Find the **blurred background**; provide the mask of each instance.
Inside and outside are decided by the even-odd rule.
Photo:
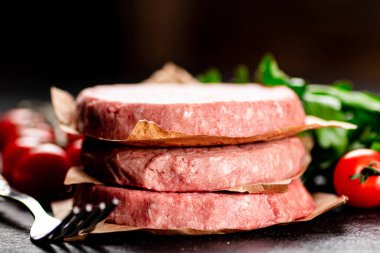
[[[24,98],[49,99],[49,86],[55,85],[75,93],[84,87],[100,83],[138,82],[146,78],[167,61],[173,61],[196,75],[210,67],[218,67],[228,79],[237,64],[244,63],[253,71],[264,53],[271,52],[275,55],[281,67],[290,75],[303,77],[314,82],[326,83],[343,78],[352,80],[358,89],[379,90],[380,76],[380,1],[332,0],[308,1],[241,1],[209,1],[147,0],[125,1],[110,0],[101,2],[89,1],[51,1],[47,3],[8,1],[2,1],[0,5],[0,88],[2,108],[12,106],[13,101]]]

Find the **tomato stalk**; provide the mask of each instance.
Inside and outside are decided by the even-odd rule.
[[[349,178],[352,180],[354,180],[359,179],[361,184],[363,184],[367,181],[369,176],[380,176],[380,171],[375,168],[374,166],[378,164],[376,163],[371,163],[363,168],[359,173],[354,174]]]

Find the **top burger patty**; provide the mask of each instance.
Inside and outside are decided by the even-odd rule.
[[[301,103],[295,93],[286,87],[277,87],[269,88],[254,84],[242,85],[221,84],[215,85],[194,85],[156,84],[105,85],[88,88],[82,91],[77,98],[77,125],[79,130],[86,135],[114,140],[126,140],[139,120],[152,121],[166,130],[174,131],[194,135],[203,135],[237,137],[244,137],[270,133],[279,129],[304,124],[305,116]]]

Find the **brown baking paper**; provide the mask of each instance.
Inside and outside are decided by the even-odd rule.
[[[186,84],[190,83],[194,84],[195,83],[199,83],[199,81],[189,73],[189,72],[175,64],[171,62],[168,62],[164,64],[162,68],[156,71],[147,79],[142,82],[145,83],[158,83],[156,84],[165,83],[171,83]]]
[[[118,225],[104,222],[98,224],[90,234],[97,234],[117,232],[123,232],[140,230],[150,232],[150,233],[172,235],[190,235],[194,236],[218,234],[224,234],[237,232],[252,231],[250,230],[225,229],[217,230],[199,230],[187,228],[173,229],[152,229],[141,227],[133,227],[122,225]],[[316,207],[312,213],[306,217],[301,219],[295,220],[292,222],[275,224],[278,225],[287,225],[295,223],[308,221],[330,210],[346,203],[348,197],[325,193],[316,193],[312,195]],[[61,219],[65,217],[71,210],[73,203],[72,198],[67,200],[54,202],[52,204],[52,210],[55,217]],[[80,236],[69,239],[71,240],[83,240],[87,234],[81,234]]]
[[[166,147],[197,146],[229,145],[234,144],[240,144],[278,139],[294,135],[302,131],[325,127],[337,127],[347,129],[356,129],[355,125],[346,122],[332,121],[328,121],[312,116],[307,116],[305,124],[282,128],[270,133],[245,137],[210,136],[204,135],[191,135],[184,133],[166,130],[162,128],[154,122],[145,120],[139,120],[136,124],[133,130],[127,139],[123,140],[114,140],[101,138],[97,136],[89,136],[96,139],[122,143],[133,146]],[[75,134],[82,134],[77,131],[76,124],[75,113],[76,103],[74,97],[67,92],[52,86],[51,91],[51,96],[53,107],[61,126],[64,131]]]

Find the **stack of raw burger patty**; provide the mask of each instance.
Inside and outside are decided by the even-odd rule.
[[[282,128],[304,125],[305,115],[298,97],[289,89],[285,87],[268,88],[257,85],[210,85],[140,84],[138,85],[121,85],[99,86],[88,88],[81,92],[77,99],[77,126],[79,131],[98,140],[86,139],[83,149],[84,167],[86,172],[107,185],[80,185],[76,195],[76,204],[91,201],[95,203],[117,197],[121,202],[106,222],[141,228],[171,230],[190,229],[206,231],[247,230],[293,221],[308,216],[315,208],[312,198],[298,178],[291,181],[286,192],[278,193],[238,193],[225,190],[261,184],[268,184],[296,177],[304,170],[306,151],[298,137],[292,137],[264,142],[233,145],[182,147],[180,142],[177,147],[133,147],[124,145],[117,141],[128,139],[139,119],[151,121],[166,130],[193,135],[236,137],[245,137],[257,135],[269,135]]]

